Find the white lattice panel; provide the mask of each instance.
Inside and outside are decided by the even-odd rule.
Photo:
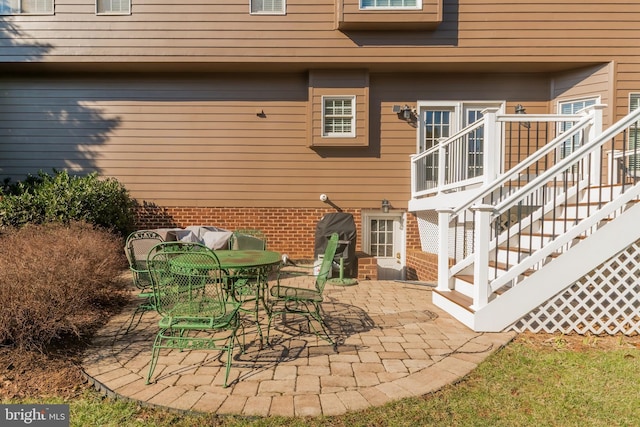
[[[438,254],[438,238],[439,234],[438,221],[438,214],[435,210],[418,212],[417,217],[418,225],[421,241],[421,247],[422,251],[433,254]],[[473,250],[473,230],[467,224],[466,228],[462,223],[455,225],[450,225],[449,230],[449,257],[457,259],[462,259]]]
[[[593,334],[616,334],[635,335],[640,333],[640,239],[633,244],[592,271],[559,295],[546,302],[514,324],[513,330],[520,332],[527,330],[535,332]]]
[[[418,212],[416,217],[417,219],[421,243],[421,248],[423,252],[434,254],[438,254],[438,213],[432,209],[428,211],[424,211]]]

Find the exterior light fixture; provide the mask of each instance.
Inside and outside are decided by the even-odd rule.
[[[398,118],[400,118],[409,122],[413,121],[415,117],[415,116],[414,112],[410,106],[405,104],[404,106],[397,105],[393,105],[392,111],[398,115]]]
[[[521,115],[525,115],[526,114],[526,110],[525,109],[521,104],[517,104],[515,107],[515,114]],[[528,122],[520,122],[520,124],[521,126],[527,128],[528,130],[531,126],[530,122],[526,121]]]
[[[386,199],[383,199],[381,203],[381,206],[383,213],[388,213],[391,206],[390,202]]]

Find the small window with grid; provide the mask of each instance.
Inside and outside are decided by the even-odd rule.
[[[0,0],[0,15],[38,14],[54,14],[54,0]]]
[[[337,97],[331,96],[323,97],[323,136],[328,137],[355,137],[355,96],[341,96]]]
[[[250,10],[251,14],[285,14],[286,8],[285,0],[250,0]]]
[[[131,13],[131,0],[96,0],[96,14],[108,14],[127,15]]]

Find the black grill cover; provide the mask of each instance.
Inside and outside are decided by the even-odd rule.
[[[316,259],[325,252],[328,240],[333,233],[338,233],[340,242],[336,252],[334,267],[339,264],[340,258],[344,258],[344,273],[345,277],[353,277],[357,274],[355,253],[357,236],[355,222],[352,214],[341,212],[325,214],[317,224],[316,229],[314,251],[314,258]]]

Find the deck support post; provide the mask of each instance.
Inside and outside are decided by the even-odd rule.
[[[453,209],[447,208],[437,209],[438,215],[438,273],[437,290],[442,291],[448,291],[453,289],[453,283],[449,273],[449,225],[453,211]]]

